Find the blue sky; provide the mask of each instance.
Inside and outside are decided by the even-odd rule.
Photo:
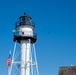
[[[37,34],[36,50],[38,62],[39,67],[39,71],[40,75],[58,75],[58,70],[60,66],[70,66],[70,64],[76,65],[76,0],[3,0],[1,1],[0,2],[0,35],[0,75],[7,75],[7,71],[6,60],[8,56],[9,50],[11,50],[13,51],[14,42],[13,41],[13,35],[12,31],[15,27],[15,22],[17,22],[19,17],[19,16],[23,15],[24,12],[28,13],[32,18],[35,23],[35,27],[36,27],[35,31]]]

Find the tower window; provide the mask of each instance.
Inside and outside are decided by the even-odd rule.
[[[21,33],[24,34],[24,32]]]

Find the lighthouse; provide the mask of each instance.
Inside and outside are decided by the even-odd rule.
[[[35,27],[35,26],[34,22],[33,22],[31,17],[27,15],[29,14],[25,13],[24,14],[24,15],[19,17],[19,21],[17,22],[16,23],[15,29],[14,32],[14,38],[13,39],[15,43],[14,48],[12,59],[10,73],[9,71],[9,75],[39,75],[38,66],[36,55],[35,46],[34,42],[35,43],[37,39],[37,34],[34,33]],[[16,51],[17,43],[20,45],[20,49],[17,54],[15,54],[17,50]],[[14,66],[18,69],[14,72],[11,71],[13,71],[13,67]],[[14,60],[18,58],[20,60]],[[14,74],[17,72],[19,74]]]

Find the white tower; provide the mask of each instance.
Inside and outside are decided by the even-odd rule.
[[[38,66],[36,56],[35,47],[34,43],[35,43],[37,39],[37,35],[33,33],[35,32],[34,31],[35,27],[33,22],[32,21],[31,17],[29,16],[25,13],[24,14],[24,15],[20,17],[19,16],[19,20],[16,24],[16,28],[14,34],[14,40],[15,44],[13,54],[12,58],[11,67],[9,74],[10,75],[39,75],[38,68]],[[19,43],[20,45],[20,52],[19,50],[17,54],[15,54],[17,50],[16,49],[17,45],[16,44]],[[12,73],[13,69],[13,66],[15,66],[14,70],[16,67],[17,70],[13,72]],[[16,61],[15,59],[17,59],[18,58],[20,59]]]

